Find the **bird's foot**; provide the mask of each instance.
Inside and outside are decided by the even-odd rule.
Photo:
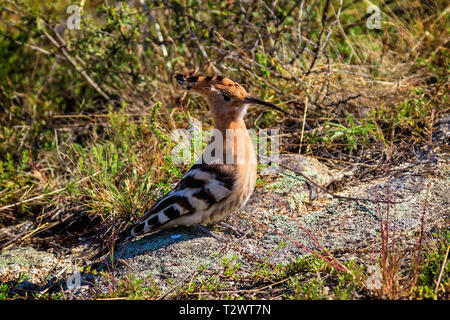
[[[200,224],[196,224],[195,226],[197,230],[219,241],[223,242],[227,242],[231,240],[231,238],[223,236],[221,236],[212,231],[207,227]]]
[[[245,236],[247,234],[244,231],[234,226],[229,224],[222,221],[217,222],[217,224],[223,227],[229,231],[233,233],[239,237]]]

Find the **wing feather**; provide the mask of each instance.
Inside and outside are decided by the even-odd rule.
[[[218,202],[226,201],[234,189],[235,179],[235,167],[231,165],[209,164],[196,164],[189,170],[183,178],[172,191],[158,201],[135,225],[131,230],[131,235],[136,236],[157,230],[169,222],[186,215],[190,215],[206,211]]]

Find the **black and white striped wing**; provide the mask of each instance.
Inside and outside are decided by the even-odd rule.
[[[227,200],[234,188],[235,184],[235,168],[233,165],[213,164],[198,164],[193,166],[173,190],[161,199],[132,227],[130,235],[134,237],[160,229],[170,222],[171,225],[176,224],[176,220],[189,221],[189,217],[192,217],[192,222],[195,223],[194,214],[197,219],[199,214],[208,212],[210,208],[219,203]]]

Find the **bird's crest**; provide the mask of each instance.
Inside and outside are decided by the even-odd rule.
[[[210,76],[187,76],[183,74],[178,73],[175,77],[179,84],[188,90],[193,89],[200,93],[207,94],[211,92],[219,92],[228,97],[238,100],[242,100],[246,98],[248,94],[244,88],[239,84],[225,77],[219,75],[214,77]]]

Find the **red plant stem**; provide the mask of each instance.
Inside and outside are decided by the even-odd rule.
[[[310,232],[294,217],[292,215],[291,217],[299,226],[319,248],[327,254],[330,259],[331,259],[338,265],[343,269],[344,269],[349,273],[350,273],[346,267],[332,255],[329,251],[324,248]]]
[[[274,232],[279,235],[289,240],[298,246],[302,248],[308,252],[317,256],[327,262],[333,265],[334,265],[333,263],[324,256],[317,252],[311,249],[300,243],[291,237],[290,237],[283,233],[275,229],[273,229]],[[341,269],[336,266],[335,267],[340,270]]]
[[[394,215],[393,225],[392,238],[392,248],[394,252],[397,252],[396,247],[396,230],[397,220]],[[393,202],[392,208],[395,216],[395,203],[393,200],[392,204]],[[392,194],[392,199],[394,200],[394,196]]]
[[[262,224],[263,225],[275,233],[290,241],[301,248],[310,253],[318,257],[326,262],[330,264],[338,270],[343,272],[350,273],[350,272],[344,265],[344,268],[341,267],[342,264],[337,264],[333,261],[331,261],[321,254],[311,249],[300,243],[291,237],[281,232],[274,228],[273,228],[266,224],[261,222],[257,222],[258,224]]]
[[[390,208],[390,180],[389,178],[387,185],[386,184],[387,200],[386,216],[385,225],[386,245],[386,247],[388,250],[389,253],[389,226]]]
[[[423,238],[425,221],[425,216],[427,207],[430,183],[428,183],[427,188],[427,190],[424,204],[423,211],[421,217],[421,227],[417,248],[417,254],[415,272],[415,278],[416,278],[418,271],[421,261],[421,255],[423,242]]]
[[[383,216],[381,210],[379,198],[377,190],[375,188],[375,197],[377,201],[377,208],[378,214],[380,221],[380,229],[382,244],[382,263],[384,266],[385,262],[386,256],[385,237],[384,235]]]

